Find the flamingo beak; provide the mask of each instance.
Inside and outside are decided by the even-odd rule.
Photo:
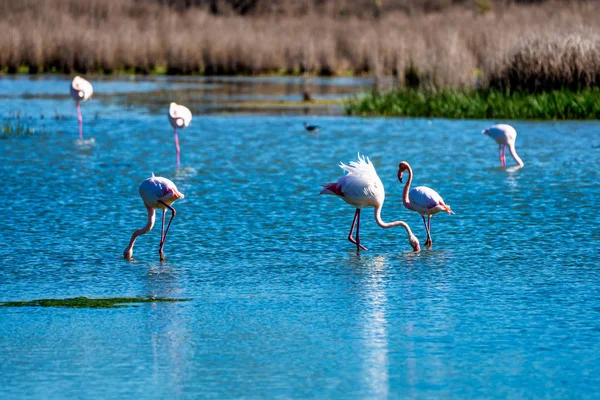
[[[403,173],[400,171],[398,171],[398,175],[397,175],[400,182],[401,183],[403,183],[402,177]]]

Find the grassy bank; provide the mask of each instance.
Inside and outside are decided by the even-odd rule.
[[[454,2],[448,1],[366,1],[373,7],[360,7],[349,1],[306,1],[279,3],[284,8],[246,15],[210,12],[210,7],[177,7],[172,4],[205,4],[201,1],[103,0],[0,0],[0,72],[116,73],[122,72],[182,74],[297,74],[304,73],[320,75],[350,74],[397,75],[400,85],[411,85],[415,79],[423,86],[473,88],[478,84],[490,82],[501,87],[514,84],[521,77],[511,73],[516,65],[528,64],[528,74],[542,74],[549,68],[549,78],[561,80],[564,73],[569,74],[574,63],[589,81],[598,84],[600,79],[600,24],[600,8],[593,2],[537,2],[533,5],[491,0]],[[284,12],[286,7],[303,9],[290,14]],[[422,3],[428,7],[416,8],[407,5]],[[260,2],[259,4],[276,6],[276,2]],[[208,2],[222,5],[228,2]],[[358,9],[368,10],[361,14]]]
[[[394,116],[481,119],[558,119],[600,119],[600,89],[585,89],[576,92],[568,89],[537,93],[515,92],[492,90],[465,91],[449,89],[433,92],[409,89],[403,89],[377,95],[369,94],[351,100],[346,106],[347,113],[352,115],[373,116],[377,115]]]

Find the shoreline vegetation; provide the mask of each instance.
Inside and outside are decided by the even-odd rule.
[[[597,84],[600,78],[600,7],[594,2],[570,0],[554,1],[476,0],[304,0],[278,2],[263,0],[52,0],[41,2],[37,0],[0,0],[0,71],[7,73],[118,73],[203,75],[262,74],[297,75],[303,74],[324,76],[345,75],[395,76],[400,86],[434,86],[438,88],[472,88],[478,85],[504,85],[509,81],[530,79],[513,67],[526,67],[525,74],[550,73],[559,84],[563,75],[571,73]],[[235,5],[254,4],[254,12],[236,9]]]
[[[598,118],[598,88],[600,83],[600,9],[595,1],[575,0],[183,0],[0,0],[0,73],[46,73],[85,74],[250,75],[371,76],[374,82],[373,93],[356,98],[345,108],[348,113],[363,115],[398,115],[441,116],[453,118]],[[393,76],[394,88],[391,92],[379,84],[387,76]]]
[[[370,93],[354,98],[345,105],[345,112],[350,115],[366,116],[421,117],[459,119],[482,119],[547,120],[600,119],[600,88],[576,91],[565,89],[534,93],[519,91],[481,90],[464,91],[453,89],[445,89],[438,91],[426,91],[411,89],[394,90],[380,94]]]

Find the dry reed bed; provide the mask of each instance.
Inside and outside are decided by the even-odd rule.
[[[26,65],[31,71],[86,72],[115,72],[130,70],[147,73],[157,70],[183,74],[196,73],[216,74],[239,73],[311,73],[318,74],[359,73],[391,74],[397,71],[400,83],[404,83],[404,72],[409,69],[417,74],[422,84],[438,87],[471,87],[490,84],[496,87],[520,87],[538,89],[548,83],[555,87],[564,81],[569,86],[600,84],[600,8],[591,3],[555,3],[533,6],[512,6],[483,14],[461,7],[452,7],[442,12],[408,16],[402,13],[387,14],[378,20],[309,15],[297,18],[214,16],[201,9],[191,9],[181,12],[150,2],[131,0],[28,0],[14,1],[0,0],[0,67],[13,73]]]

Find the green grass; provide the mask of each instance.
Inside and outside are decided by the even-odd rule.
[[[26,119],[22,118],[21,117],[19,112],[18,114],[5,118],[0,121],[0,139],[5,138],[23,136],[32,136],[38,133],[43,133],[45,129],[41,128],[37,129],[33,128]]]
[[[448,89],[432,92],[413,89],[402,89],[378,95],[366,94],[350,100],[345,107],[347,113],[351,115],[374,116],[391,116],[432,117],[462,119],[533,119],[537,120],[600,119],[600,89],[588,89],[576,92],[565,90],[560,90],[541,93],[507,92],[490,90],[468,91]]]
[[[22,301],[6,302],[0,303],[0,307],[53,307],[76,308],[120,308],[125,307],[126,304],[143,303],[173,302],[186,301],[190,299],[158,298],[141,298],[137,297],[129,298],[126,297],[122,298],[100,298],[96,299],[84,297],[76,297],[78,298],[58,299],[44,299],[28,301]]]

